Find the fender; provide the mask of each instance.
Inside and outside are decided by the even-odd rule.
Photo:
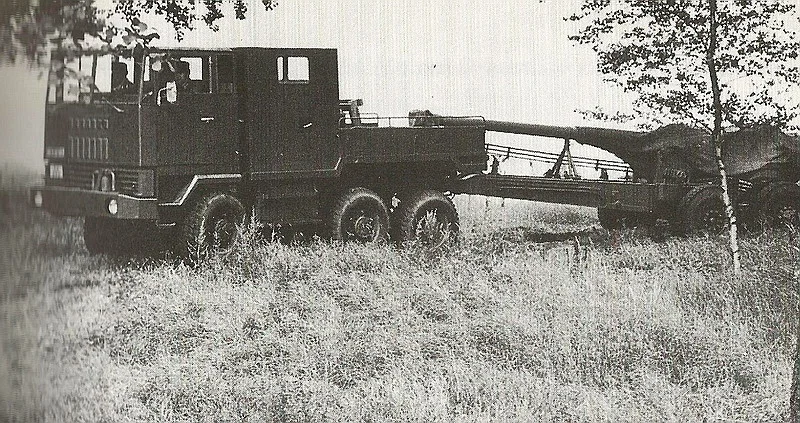
[[[191,181],[183,188],[179,191],[175,199],[171,202],[159,203],[159,206],[167,206],[169,207],[182,206],[196,189],[201,186],[231,183],[236,183],[240,182],[242,178],[242,174],[237,173],[233,174],[214,174],[194,175]]]

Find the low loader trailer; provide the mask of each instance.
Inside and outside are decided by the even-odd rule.
[[[601,225],[609,229],[638,225],[651,225],[659,220],[668,222],[678,232],[719,231],[727,224],[715,158],[708,133],[677,125],[670,126],[651,132],[643,132],[587,127],[562,127],[489,120],[483,120],[484,128],[488,131],[564,139],[563,152],[556,158],[551,154],[530,150],[487,144],[487,151],[497,155],[535,161],[554,162],[553,167],[542,177],[511,176],[491,174],[464,178],[453,188],[454,192],[596,207]],[[724,162],[729,163],[727,184],[739,219],[750,228],[765,225],[797,225],[800,206],[800,141],[772,128],[762,127],[729,135],[725,141]],[[572,157],[568,151],[571,140],[604,149],[624,158],[626,162]],[[576,161],[580,166],[600,169],[604,177],[598,180],[581,180],[574,169]],[[625,176],[620,180],[607,180],[608,170],[625,171]],[[451,118],[439,118],[438,124],[446,125],[454,123]],[[564,178],[559,172],[568,163]]]
[[[322,225],[327,235],[336,240],[418,242],[436,249],[458,232],[458,214],[451,200],[451,194],[476,194],[597,207],[601,223],[608,228],[666,218],[691,231],[720,218],[719,187],[707,181],[694,182],[678,170],[663,168],[654,180],[578,180],[573,167],[591,165],[617,171],[629,169],[623,162],[572,157],[567,147],[560,155],[486,144],[486,132],[494,131],[553,137],[582,142],[635,138],[637,133],[589,128],[563,128],[486,120],[481,117],[444,117],[418,112],[394,119],[361,113],[362,101],[339,99],[337,53],[334,49],[234,48],[230,49],[169,49],[139,50],[127,55],[54,54],[46,110],[44,153],[46,164],[44,185],[31,188],[32,204],[55,215],[84,217],[84,241],[90,253],[125,254],[157,231],[169,231],[173,250],[180,256],[195,259],[229,252],[244,221],[251,220],[268,225]],[[505,152],[506,156],[549,161],[554,165],[546,177],[501,176],[489,158]],[[561,168],[570,170],[564,179]]]

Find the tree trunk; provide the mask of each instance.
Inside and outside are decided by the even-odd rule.
[[[741,269],[736,218],[728,187],[726,170],[722,158],[722,115],[721,94],[716,67],[715,54],[717,42],[717,31],[718,23],[716,19],[717,9],[717,0],[709,0],[710,25],[709,38],[706,60],[708,67],[713,97],[714,123],[712,139],[715,157],[719,172],[724,206],[729,225],[729,244],[734,274],[740,277]]]
[[[796,423],[800,423],[800,324],[798,324],[797,329],[795,359],[792,383],[790,397],[790,422]],[[796,267],[794,275],[796,280],[800,277],[800,268]],[[800,295],[800,285],[797,288],[797,294]]]
[[[796,423],[800,422],[800,325],[798,325],[796,344],[795,360],[791,392],[790,401],[790,422]]]

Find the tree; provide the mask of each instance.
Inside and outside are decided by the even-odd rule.
[[[71,45],[80,47],[87,38],[107,49],[126,47],[139,43],[146,44],[159,35],[149,30],[142,20],[148,15],[162,15],[172,26],[179,42],[187,30],[191,30],[198,18],[212,30],[218,30],[217,21],[225,16],[225,9],[231,8],[235,17],[240,20],[245,18],[248,10],[246,0],[114,0],[113,10],[101,10],[95,6],[94,0],[3,0],[0,4],[0,60],[14,62],[20,57],[41,65],[53,40],[58,44],[65,40]],[[277,0],[261,0],[266,10],[272,10],[277,4]],[[126,25],[113,25],[110,18],[115,16],[122,17]]]
[[[792,97],[790,89],[800,81],[797,62],[800,43],[790,25],[783,25],[791,20],[796,21],[795,5],[782,0],[729,0],[718,5],[716,0],[584,0],[579,12],[567,18],[585,25],[569,39],[581,44],[590,45],[597,54],[599,70],[608,81],[635,95],[634,109],[646,126],[681,123],[704,128],[711,133],[723,190],[723,197],[730,230],[730,247],[735,273],[740,273],[735,214],[728,194],[725,167],[721,159],[722,133],[726,127],[745,128],[763,124],[786,127],[798,116],[797,99]]]
[[[578,43],[591,46],[598,56],[598,69],[608,81],[635,95],[634,109],[639,117],[643,116],[649,126],[680,122],[712,130],[714,118],[713,100],[707,56],[710,39],[710,4],[708,0],[584,0],[580,11],[567,19],[586,25],[569,38]],[[743,128],[763,124],[785,127],[797,116],[797,99],[791,98],[790,88],[800,80],[797,64],[800,41],[791,26],[783,23],[797,21],[795,5],[784,0],[728,0],[720,4],[716,12],[714,68],[720,79],[722,125]]]
[[[732,258],[734,272],[738,277],[741,273],[741,269],[738,242],[736,217],[729,192],[726,169],[722,157],[722,112],[723,114],[717,59],[717,50],[719,23],[718,19],[717,0],[709,0],[709,32],[706,53],[706,64],[711,87],[713,118],[712,141],[714,153],[719,173],[725,211],[729,224],[729,246]]]

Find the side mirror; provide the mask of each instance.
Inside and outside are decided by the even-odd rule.
[[[175,103],[177,100],[177,87],[175,81],[170,81],[166,83],[166,86],[158,91],[157,100],[157,104],[159,107],[162,103],[162,92],[165,92],[166,101],[169,103]]]

